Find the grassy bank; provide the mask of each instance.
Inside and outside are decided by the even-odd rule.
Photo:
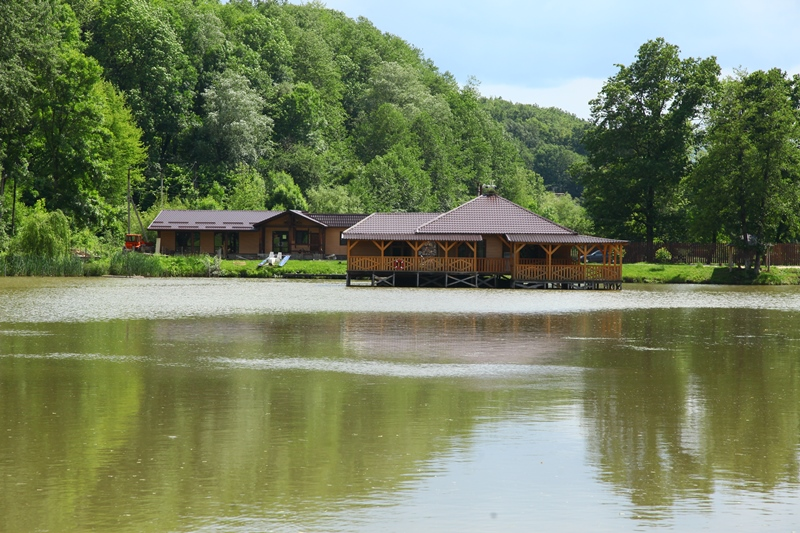
[[[667,265],[643,263],[623,264],[623,281],[630,283],[684,283],[734,285],[795,285],[800,284],[800,268],[772,267],[770,271],[763,270],[758,277],[753,276],[752,272],[735,268],[729,271],[728,267],[723,267],[700,265]]]
[[[245,277],[250,278],[343,276],[346,272],[346,261],[332,260],[291,260],[282,267],[272,266],[258,267],[260,260],[222,260],[208,256],[160,256],[119,252],[111,256],[84,262],[76,258],[53,259],[21,256],[0,256],[0,276],[99,276],[106,275],[160,277]],[[623,265],[623,281],[629,283],[682,283],[736,285],[800,285],[800,267],[774,267],[769,271],[764,271],[756,278],[749,272],[738,268],[729,271],[727,267],[696,265],[671,265],[635,263]]]

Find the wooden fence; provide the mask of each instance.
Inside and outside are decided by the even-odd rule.
[[[729,261],[729,246],[725,244],[671,243],[653,244],[653,256],[656,249],[664,247],[672,254],[672,263],[679,264],[692,264],[697,263],[727,265]],[[800,244],[776,244],[771,247],[769,261],[770,265],[793,266],[800,266]],[[624,263],[644,262],[648,261],[648,244],[640,242],[630,242],[625,248]],[[740,252],[734,251],[734,263],[743,263],[746,257]]]

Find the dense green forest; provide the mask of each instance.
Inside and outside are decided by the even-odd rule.
[[[474,196],[482,184],[492,184],[503,196],[580,232],[657,243],[661,241],[733,242],[760,252],[767,242],[792,242],[799,237],[800,177],[800,83],[779,70],[742,72],[723,80],[715,58],[681,58],[679,48],[659,38],[643,44],[631,65],[621,65],[591,104],[591,122],[559,110],[481,97],[477,80],[462,85],[402,38],[382,32],[364,18],[354,20],[317,2],[297,6],[281,0],[70,0],[18,0],[0,3],[0,251],[63,253],[70,247],[119,246],[126,227],[128,178],[145,222],[163,208],[224,209],[297,208],[318,212],[445,211]],[[56,228],[69,242],[42,236],[44,227]]]
[[[161,207],[207,209],[298,208],[319,212],[444,211],[474,196],[481,184],[493,184],[507,198],[586,232],[592,228],[581,207],[571,196],[556,195],[549,191],[580,193],[567,168],[585,157],[579,138],[588,124],[565,112],[481,98],[476,82],[461,86],[403,39],[382,32],[365,19],[353,20],[318,3],[295,5],[279,1],[219,3],[215,0],[22,0],[0,5],[0,118],[0,186],[4,236],[27,220],[61,211],[75,234],[118,244],[125,229],[127,180],[130,172],[136,205],[153,215]]]

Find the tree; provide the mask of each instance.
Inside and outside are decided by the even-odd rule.
[[[284,210],[288,209],[307,210],[308,206],[300,188],[294,182],[291,176],[284,172],[276,172],[269,175],[268,183],[267,206],[272,210]]]
[[[27,173],[27,148],[31,125],[31,118],[34,112],[34,99],[40,90],[38,73],[48,70],[57,57],[58,44],[60,39],[58,19],[66,9],[55,0],[16,0],[7,2],[0,2],[0,241],[5,234],[4,212],[6,186],[12,176],[15,183]]]
[[[715,59],[679,59],[679,48],[659,38],[641,46],[634,62],[629,66],[619,65],[619,72],[606,82],[597,98],[591,101],[593,128],[586,134],[585,141],[589,154],[581,179],[584,186],[585,207],[599,228],[616,237],[645,239],[650,245],[669,230],[669,213],[681,180],[687,173],[690,164],[689,155],[695,140],[695,120],[708,101],[717,83],[719,68]]]
[[[754,268],[757,274],[767,242],[774,242],[794,236],[786,231],[797,227],[800,204],[800,145],[800,113],[798,109],[799,79],[789,79],[778,69],[748,73],[741,72],[734,78],[726,80],[710,113],[705,154],[688,180],[688,188],[692,191],[697,223],[701,232],[714,235],[720,233],[755,256]]]
[[[363,208],[357,198],[351,196],[347,188],[341,185],[331,186],[321,185],[307,191],[308,203],[308,209],[314,213],[359,213],[363,212]]]
[[[151,173],[156,173],[176,150],[178,137],[191,123],[196,74],[166,13],[146,0],[99,0],[98,17],[93,20],[90,29],[91,40],[89,51],[103,66],[106,77],[124,92],[138,124],[144,132],[144,141],[149,150]]]
[[[70,240],[70,225],[64,214],[59,209],[48,213],[44,207],[44,202],[40,201],[25,219],[19,232],[11,243],[11,252],[26,255],[55,258],[63,257],[69,254]]]
[[[206,117],[204,121],[205,139],[212,148],[211,159],[216,162],[226,164],[231,167],[242,164],[254,165],[270,149],[269,138],[272,128],[272,120],[264,114],[265,104],[262,98],[253,90],[245,77],[228,70],[218,77],[212,86],[205,90],[203,95]]]
[[[230,179],[233,183],[233,187],[228,197],[227,204],[228,208],[234,210],[263,210],[265,206],[266,194],[266,189],[263,177],[254,169],[245,165],[239,165],[236,169],[230,172]]]

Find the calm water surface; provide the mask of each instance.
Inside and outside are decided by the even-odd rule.
[[[800,296],[798,288],[650,287],[628,285],[620,292],[344,288],[343,283],[248,280],[35,279],[0,278],[0,531],[400,532],[411,531],[796,531],[800,529]]]

